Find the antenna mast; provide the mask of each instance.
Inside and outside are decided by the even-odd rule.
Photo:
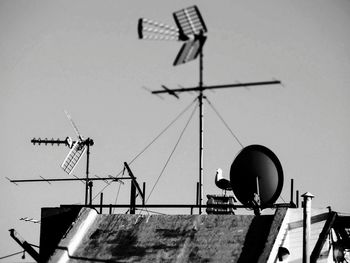
[[[244,83],[204,86],[203,81],[203,47],[207,37],[205,35],[207,28],[197,6],[194,5],[173,13],[173,15],[177,28],[150,20],[142,18],[139,19],[138,28],[138,34],[140,39],[157,40],[175,40],[184,42],[173,64],[175,66],[187,63],[195,59],[199,56],[199,82],[198,86],[194,87],[175,89],[167,89],[152,91],[152,94],[166,93],[178,97],[177,93],[183,92],[198,91],[199,111],[199,180],[198,182],[199,186],[197,192],[196,200],[198,200],[199,210],[199,214],[202,214],[203,189],[203,175],[204,171],[203,164],[204,146],[203,142],[204,132],[204,120],[203,99],[205,98],[204,91],[208,89],[216,89],[242,87],[281,84],[279,80],[269,81]]]
[[[199,186],[198,191],[199,191],[198,195],[199,205],[199,214],[201,214],[201,206],[203,199],[203,183],[204,175],[203,177],[204,171],[204,140],[203,135],[204,137],[203,123],[204,119],[203,106],[203,96],[204,98],[203,91],[203,46],[200,47],[199,60],[199,94],[198,98],[199,102]],[[201,37],[204,37],[202,32]]]

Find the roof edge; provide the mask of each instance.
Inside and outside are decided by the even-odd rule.
[[[282,208],[277,208],[274,215],[273,221],[271,225],[269,233],[264,249],[257,262],[260,263],[271,262],[275,262],[275,260],[277,256],[278,248],[281,243],[281,241],[288,226],[288,221],[287,216],[286,216],[289,210],[289,209],[285,207],[280,207]]]
[[[58,245],[55,253],[51,257],[48,262],[58,262],[60,263],[69,262],[70,259],[86,234],[90,227],[94,222],[97,216],[96,210],[87,208],[82,208],[75,222],[73,222],[74,228],[69,229],[65,236],[61,240]]]

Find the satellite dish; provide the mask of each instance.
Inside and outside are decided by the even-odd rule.
[[[251,206],[255,202],[258,195],[261,207],[272,205],[278,198],[282,190],[283,184],[283,172],[282,167],[276,155],[269,149],[260,145],[250,145],[241,150],[232,163],[230,171],[230,180],[233,191],[239,201],[244,205]]]

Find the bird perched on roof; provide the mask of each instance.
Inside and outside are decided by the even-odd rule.
[[[221,168],[218,168],[216,171],[215,182],[216,186],[221,189],[225,191],[226,192],[228,190],[232,190],[231,182],[223,177],[223,172]]]

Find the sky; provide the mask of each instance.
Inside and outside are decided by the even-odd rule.
[[[260,144],[270,148],[278,157],[284,170],[284,187],[279,202],[289,202],[291,178],[301,194],[308,191],[315,195],[313,207],[331,207],[338,212],[349,212],[350,130],[350,55],[349,48],[350,0],[321,1],[230,1],[162,1],[158,0],[142,1],[35,1],[0,0],[0,115],[2,144],[0,150],[0,159],[2,170],[0,181],[0,257],[22,250],[11,238],[8,231],[12,227],[31,244],[39,245],[40,224],[18,220],[23,217],[40,219],[41,207],[56,207],[62,204],[78,204],[84,202],[84,186],[81,182],[35,183],[12,184],[6,179],[72,178],[59,167],[70,150],[66,146],[31,145],[31,138],[77,138],[64,112],[69,111],[82,136],[94,139],[90,157],[90,176],[118,175],[123,167],[123,162],[130,162],[179,114],[196,99],[196,93],[180,94],[180,100],[168,95],[154,96],[148,90],[159,90],[163,84],[170,88],[198,86],[198,60],[174,68],[172,64],[182,44],[175,41],[153,41],[139,40],[137,34],[137,21],[141,16],[174,26],[172,12],[196,4],[208,28],[207,40],[204,46],[204,85],[213,85],[246,82],[280,80],[283,85],[206,91],[205,95],[243,145]],[[198,108],[177,145],[177,141],[195,107],[194,104],[157,140],[130,165],[140,184],[146,181],[146,197],[159,177],[158,183],[148,200],[148,204],[165,203],[195,203],[195,191],[198,178]],[[215,170],[220,167],[228,179],[231,163],[242,148],[209,105],[204,103],[204,195],[222,193],[214,184]],[[128,203],[130,186],[113,183],[103,190],[105,203]],[[95,182],[93,188],[94,202],[99,203],[98,193],[107,185],[103,182]],[[83,157],[73,174],[84,178],[86,161]],[[1,262],[22,261],[19,255]],[[172,210],[168,213],[189,213],[184,210]],[[174,152],[167,166],[165,165],[174,148]],[[125,213],[125,209],[114,212]]]

